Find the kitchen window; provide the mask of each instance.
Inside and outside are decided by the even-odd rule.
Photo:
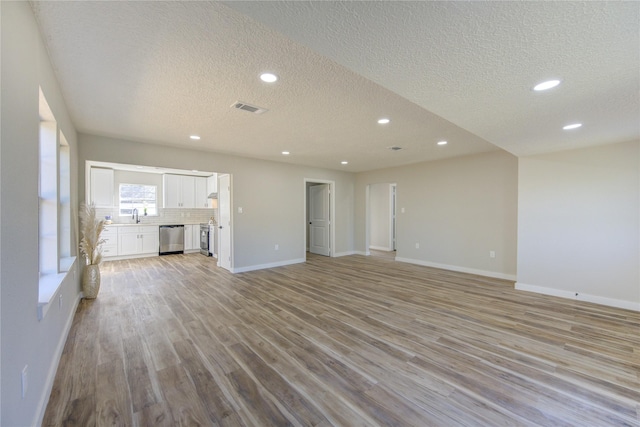
[[[133,210],[137,209],[140,216],[145,215],[154,216],[158,216],[157,205],[157,186],[153,185],[135,184],[128,184],[122,183],[119,187],[119,216],[129,216],[133,214]]]

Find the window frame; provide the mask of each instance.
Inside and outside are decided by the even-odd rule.
[[[44,319],[56,295],[60,295],[62,284],[67,277],[75,277],[76,261],[75,250],[71,242],[72,209],[71,180],[71,151],[69,145],[52,112],[41,88],[39,88],[39,116],[38,155],[38,201],[39,205],[38,218],[38,270],[39,274],[37,315],[39,321]],[[59,305],[63,304],[60,298]]]
[[[158,186],[154,184],[146,184],[121,182],[118,186],[118,216],[121,217],[131,216],[133,209],[137,208],[139,216],[159,216],[158,195]],[[124,210],[129,210],[129,213],[123,213],[123,195],[122,191],[125,186],[154,188],[152,192],[154,196],[153,200],[149,198],[133,199],[130,203],[130,208],[125,207]],[[148,189],[142,189],[141,192],[145,193],[149,191]]]

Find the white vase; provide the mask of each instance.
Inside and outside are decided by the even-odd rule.
[[[98,294],[100,286],[100,274],[99,265],[95,264],[91,264],[85,266],[83,273],[82,286],[84,298],[89,299],[95,299]]]

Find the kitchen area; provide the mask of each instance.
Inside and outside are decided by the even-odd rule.
[[[132,258],[196,253],[213,258],[211,262],[218,262],[218,174],[213,172],[176,170],[163,168],[95,162],[86,162],[86,201],[95,204],[98,217],[105,219],[106,225],[102,235],[104,242],[102,249],[104,261]]]

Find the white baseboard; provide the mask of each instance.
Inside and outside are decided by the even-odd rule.
[[[116,261],[121,260],[140,258],[155,257],[159,256],[159,255],[156,251],[155,253],[130,255],[116,256],[107,257],[103,258],[102,262]]]
[[[532,292],[547,295],[587,302],[636,311],[640,311],[640,302],[636,302],[609,298],[588,294],[582,293],[578,291],[570,291],[551,288],[525,284],[517,281],[514,288],[517,290]]]
[[[307,260],[304,258],[300,258],[298,259],[286,260],[273,263],[262,264],[236,268],[232,268],[231,271],[233,273],[240,273],[258,270],[290,265],[299,263],[303,263]]]
[[[240,273],[258,270],[271,268],[289,265],[306,262],[306,258],[301,258],[297,259],[288,260],[272,263],[263,264],[244,267],[234,268],[230,271],[233,273]],[[333,255],[335,257],[350,256],[348,255],[360,254],[364,255],[366,253],[362,253],[354,251],[347,251],[345,252],[340,252]]]
[[[443,264],[420,260],[398,257],[396,256],[395,260],[401,262],[443,269],[453,271],[495,278],[515,281],[517,279],[515,275],[469,268],[451,265]]]
[[[340,257],[347,256],[351,255],[360,254],[359,252],[355,251],[344,251],[346,252],[342,252],[334,253],[334,257]]]
[[[369,248],[370,249],[376,250],[389,252],[393,250],[393,249],[388,247],[376,246],[370,245]]]
[[[56,347],[46,380],[44,390],[41,396],[36,413],[37,420],[33,424],[34,426],[38,426],[42,425],[46,409],[53,386],[61,356],[65,345],[80,301],[82,297],[82,292],[79,292],[76,297],[73,307],[70,311],[59,341]]]

